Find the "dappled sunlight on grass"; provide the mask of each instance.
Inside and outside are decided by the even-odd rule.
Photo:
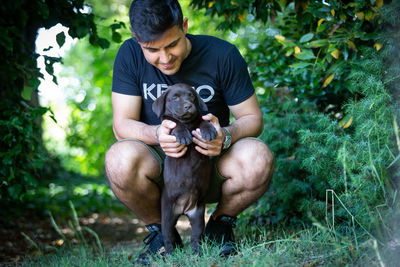
[[[51,212],[56,216],[65,216],[68,212],[69,208],[68,204],[68,200],[73,202],[79,215],[84,215],[95,212],[125,211],[126,209],[115,197],[105,177],[87,177],[74,173],[66,173],[63,176],[53,180],[47,185],[42,185],[30,190],[27,195],[27,199],[32,199],[32,208],[36,208],[38,210],[42,210],[43,214]]]

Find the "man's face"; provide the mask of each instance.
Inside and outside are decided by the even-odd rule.
[[[172,75],[178,72],[183,61],[189,54],[191,49],[191,45],[189,40],[185,37],[187,30],[188,26],[186,17],[183,22],[183,29],[181,29],[176,25],[168,29],[160,38],[156,40],[151,42],[143,43],[139,42],[146,60],[152,65],[159,69],[162,72],[167,75]]]

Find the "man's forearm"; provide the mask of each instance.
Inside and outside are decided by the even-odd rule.
[[[155,132],[157,127],[156,125],[149,125],[142,122],[130,119],[122,119],[117,122],[113,122],[113,128],[114,134],[117,140],[123,140],[121,139],[131,138],[139,140],[145,143],[150,145],[154,145],[158,144]]]
[[[238,119],[232,124],[231,125],[226,127],[231,135],[232,140],[232,144],[233,143],[242,138],[247,137],[256,137],[260,135],[262,133],[263,129],[263,120],[262,116],[256,115],[254,115],[250,114],[252,115],[247,115],[242,117]]]

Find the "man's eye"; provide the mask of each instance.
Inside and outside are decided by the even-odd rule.
[[[169,45],[168,44],[168,48],[175,47],[178,43],[178,41],[176,41],[174,42]]]

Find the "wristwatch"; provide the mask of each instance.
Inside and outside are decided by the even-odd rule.
[[[224,150],[228,149],[231,145],[231,136],[229,132],[226,128],[222,128],[223,131],[225,135],[225,137],[222,147],[223,151]]]

